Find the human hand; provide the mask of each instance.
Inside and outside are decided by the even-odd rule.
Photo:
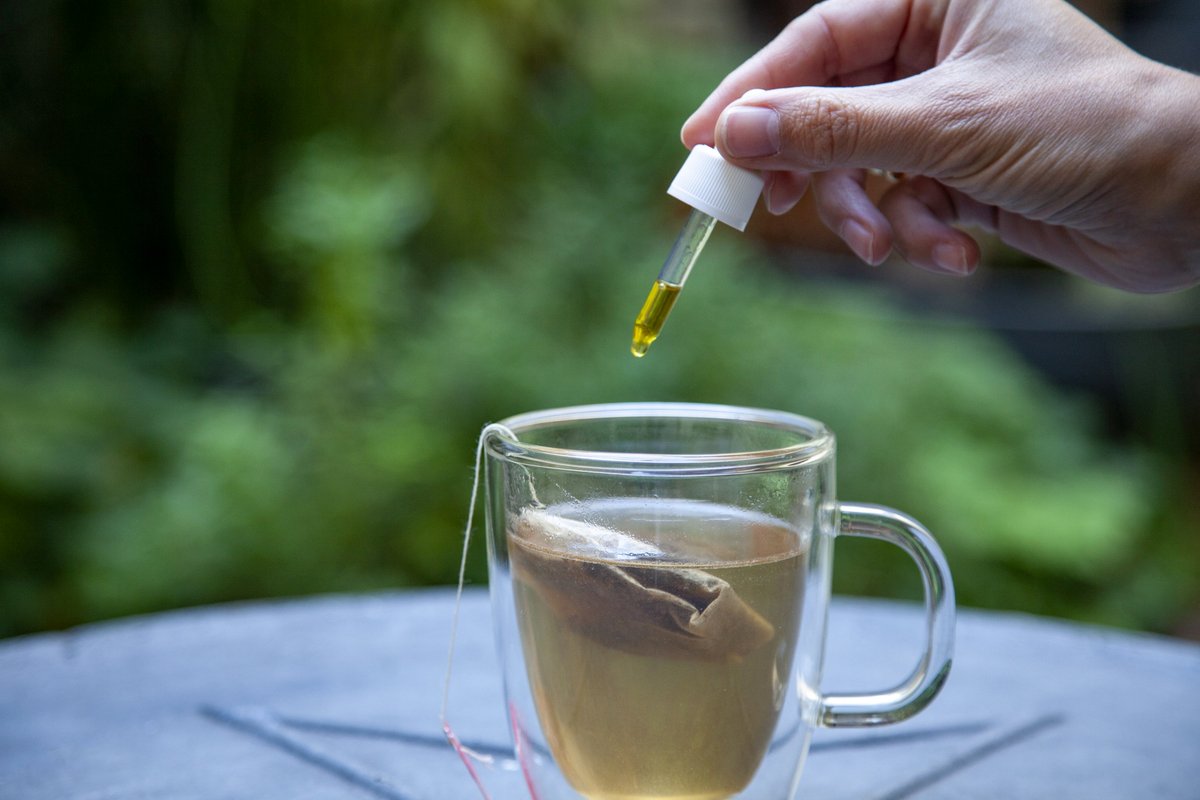
[[[1200,78],[1140,57],[1061,0],[827,0],[795,19],[775,40],[729,75],[683,126],[684,145],[713,144],[734,164],[766,172],[765,202],[778,215],[795,205],[811,182],[820,218],[866,262],[880,264],[894,247],[909,262],[935,271],[966,276],[979,264],[979,244],[952,223],[982,226],[1018,249],[1086,278],[1132,291],[1169,291],[1200,283]],[[875,205],[864,190],[867,168],[904,175]]]

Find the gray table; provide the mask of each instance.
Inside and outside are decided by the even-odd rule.
[[[0,798],[6,800],[145,798],[392,798],[439,800],[477,796],[459,761],[442,740],[437,719],[452,593],[436,590],[216,607],[156,615],[0,642]],[[897,727],[818,732],[803,780],[801,797],[834,800],[1005,798],[1200,798],[1200,645],[1010,614],[961,611],[956,662],[947,689],[927,712]],[[838,599],[832,611],[826,689],[880,689],[903,676],[916,656],[920,631],[919,609],[899,604]],[[503,748],[506,738],[485,595],[473,590],[465,602],[452,712],[459,733],[486,750]],[[516,775],[499,768],[492,777],[499,797],[521,797]]]

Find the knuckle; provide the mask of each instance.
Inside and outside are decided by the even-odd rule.
[[[852,107],[842,99],[825,96],[820,96],[794,109],[791,128],[794,135],[797,154],[805,160],[808,168],[819,170],[845,164],[855,151],[859,132],[858,116]]]

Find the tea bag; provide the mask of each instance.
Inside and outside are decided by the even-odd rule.
[[[509,520],[509,552],[515,579],[529,586],[565,622],[582,635],[618,650],[640,655],[716,661],[737,660],[767,643],[775,633],[772,625],[739,597],[728,582],[703,570],[664,564],[670,556],[646,541],[601,526],[552,514],[542,509],[529,508]]]

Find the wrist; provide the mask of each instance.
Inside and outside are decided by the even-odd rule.
[[[1134,180],[1143,187],[1136,200],[1142,203],[1142,218],[1148,231],[1179,273],[1180,288],[1200,283],[1200,112],[1200,77],[1149,61],[1150,65],[1140,102],[1144,116],[1144,124],[1136,126],[1139,132],[1128,148],[1136,173]]]
[[[1185,267],[1190,273],[1193,283],[1200,283],[1200,77],[1172,69],[1172,90],[1170,96],[1174,101],[1172,117],[1174,128],[1171,140],[1178,143],[1167,175],[1175,176],[1173,198],[1173,212],[1181,234],[1179,244]]]

